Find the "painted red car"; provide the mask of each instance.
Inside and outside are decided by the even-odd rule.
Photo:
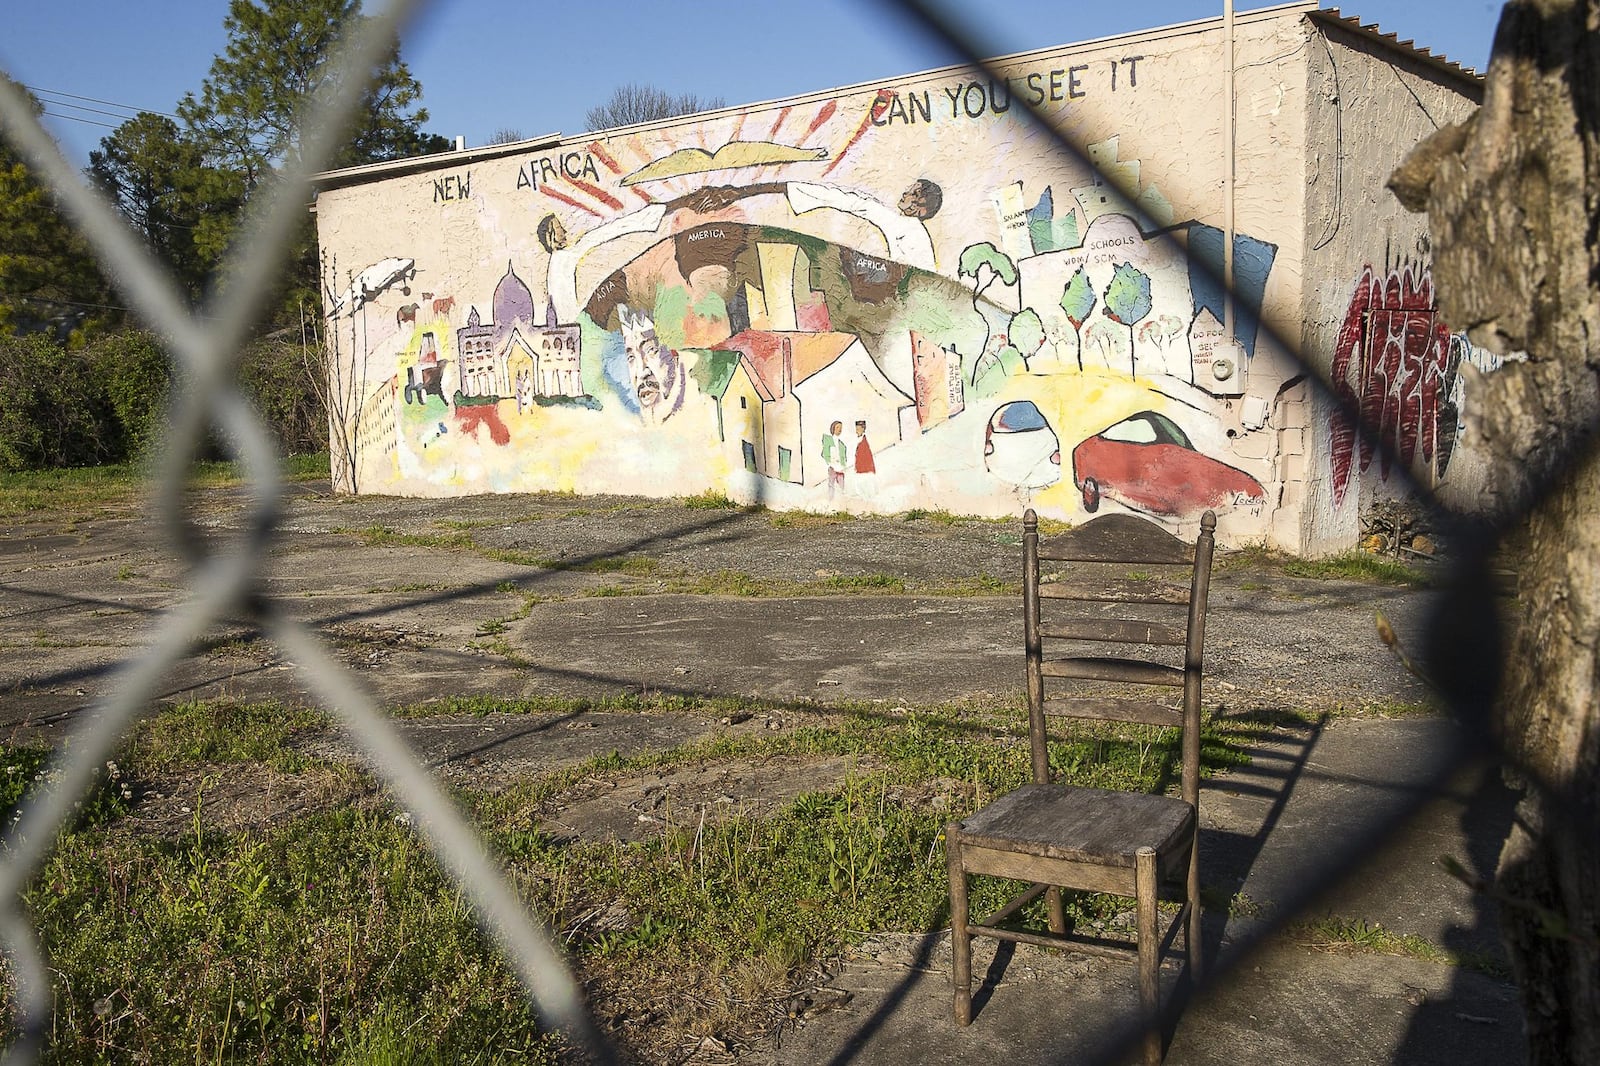
[[[1072,452],[1073,481],[1080,490],[1085,511],[1096,512],[1103,498],[1114,499],[1133,509],[1164,516],[1177,516],[1202,510],[1265,502],[1265,491],[1255,477],[1196,451],[1183,430],[1167,417],[1152,411],[1141,411],[1082,441]]]

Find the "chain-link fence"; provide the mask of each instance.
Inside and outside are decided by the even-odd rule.
[[[339,716],[377,774],[407,803],[421,832],[476,908],[482,925],[504,950],[545,1022],[601,1062],[615,1054],[599,1033],[562,953],[520,900],[484,844],[368,695],[314,631],[261,591],[262,564],[274,540],[281,502],[279,462],[267,430],[232,385],[230,369],[305,209],[312,176],[332,155],[364,92],[360,78],[330,78],[303,118],[302,150],[287,162],[271,195],[254,205],[227,269],[234,280],[201,314],[190,314],[167,275],[105,201],[90,191],[41,126],[16,86],[0,86],[0,119],[18,151],[55,191],[63,206],[149,326],[165,339],[180,376],[160,465],[159,505],[173,549],[188,567],[187,600],[164,615],[148,648],[121,666],[114,684],[70,744],[59,775],[27,805],[9,837],[0,880],[4,950],[16,980],[16,1013],[21,1033],[5,1061],[36,1058],[48,1031],[51,996],[47,965],[22,904],[22,894],[93,777],[153,698],[164,675],[225,619],[247,618],[281,648],[319,699]],[[1440,752],[1405,806],[1415,811],[1465,765],[1493,751],[1489,706],[1501,651],[1493,610],[1462,612],[1462,602],[1482,603],[1492,595],[1487,562],[1502,530],[1473,525],[1438,509],[1432,523],[1449,529],[1458,560],[1437,628],[1456,641],[1448,654],[1432,659],[1434,677],[1466,679],[1449,686],[1458,713],[1481,742]],[[212,427],[224,438],[249,478],[249,521],[231,544],[209,545],[195,534],[183,496],[186,469]],[[399,0],[382,6],[343,44],[335,61],[344,70],[372,70],[418,3]],[[940,9],[921,0],[884,0],[917,20],[948,49],[1003,82],[1004,72],[987,68],[977,49]],[[1404,819],[1406,810],[1339,844],[1322,869],[1354,871]],[[1334,882],[1311,879],[1254,938],[1259,943]],[[1093,172],[1085,148],[1034,114],[1057,148]],[[1308,352],[1301,365],[1328,393],[1328,359]],[[1226,964],[1208,973],[1208,983],[1231,980]],[[1387,440],[1363,425],[1374,449],[1390,447]],[[1282,352],[1299,348],[1286,337],[1272,338]],[[1249,953],[1239,949],[1224,960],[1234,966]],[[882,1020],[875,1014],[862,1022],[864,1030]]]

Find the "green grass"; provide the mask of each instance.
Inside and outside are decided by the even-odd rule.
[[[904,521],[929,521],[936,524],[948,527],[957,525],[962,521],[962,517],[941,509],[930,509],[914,508],[904,513],[903,517]]]
[[[769,1007],[816,965],[875,932],[916,932],[943,924],[947,882],[940,839],[944,824],[1030,776],[1021,705],[991,700],[927,707],[768,705],[758,700],[633,696],[593,700],[446,699],[396,713],[534,713],[774,710],[800,728],[718,733],[666,750],[600,754],[578,765],[516,778],[502,788],[455,790],[531,912],[555,932],[602,1011],[649,1012],[655,1019],[634,1037],[640,1058],[658,1058],[685,1033],[717,1032],[757,1041],[770,1027]],[[112,1046],[131,1059],[223,1061],[324,1062],[551,1062],[557,1058],[503,958],[474,925],[469,906],[395,807],[368,801],[287,816],[263,829],[222,833],[206,829],[207,791],[199,790],[192,823],[166,835],[125,831],[118,811],[65,834],[23,900],[51,961],[55,1017],[48,1062],[102,1058]],[[766,814],[692,820],[634,843],[568,840],[549,819],[570,789],[686,767],[769,764],[776,757],[844,757],[851,768],[838,783],[806,793]],[[291,774],[308,765],[298,750],[328,727],[321,715],[289,706],[218,704],[166,709],[139,729],[124,758],[132,774],[264,764]],[[1050,759],[1073,782],[1158,790],[1172,786],[1177,756],[1176,731],[1119,726],[1067,729]],[[1202,753],[1208,773],[1246,761],[1227,721],[1207,728]],[[1068,907],[1075,921],[1095,927],[1126,907],[1124,902],[1083,895]],[[1006,881],[977,879],[973,907],[994,906],[1015,887]]]
[[[49,517],[53,519],[80,519],[136,507],[150,496],[154,486],[148,464],[127,463],[90,467],[0,473],[0,518]],[[244,479],[238,464],[231,462],[202,462],[192,465],[189,483],[190,487],[218,487],[239,484]],[[283,457],[281,474],[289,482],[328,478],[329,461],[327,453]]]
[[[818,528],[855,521],[858,517],[848,512],[829,512],[823,513],[803,511],[770,512],[768,519],[769,524],[772,528],[785,529],[805,529]]]
[[[1283,561],[1282,568],[1285,573],[1294,576],[1321,579],[1340,579],[1412,587],[1426,587],[1432,580],[1419,570],[1395,561],[1360,551],[1352,551],[1318,559],[1291,559]]]
[[[1500,978],[1507,978],[1511,975],[1503,958],[1479,952],[1457,952],[1416,934],[1400,933],[1384,928],[1381,922],[1329,915],[1291,926],[1291,932],[1305,939],[1311,946],[1328,951],[1360,952],[1404,957],[1469,969]]]
[[[823,583],[825,588],[839,590],[863,590],[877,592],[905,593],[906,589],[906,581],[899,576],[881,573],[862,575],[836,575],[826,578]]]
[[[0,744],[0,828],[9,831],[20,815],[24,799],[55,780],[59,774],[48,748],[26,745]],[[128,811],[134,796],[132,784],[124,768],[112,760],[96,771],[89,792],[74,803],[74,824],[80,828],[102,824],[115,819]]]
[[[723,492],[714,490],[708,490],[699,494],[682,498],[682,503],[686,508],[697,510],[745,510],[744,506],[736,502]]]
[[[219,487],[239,484],[248,479],[244,466],[236,461],[195,462],[191,472],[189,483],[191,487]],[[280,456],[280,472],[284,481],[294,482],[325,479],[330,476],[330,458],[327,452]]]
[[[112,510],[122,510],[136,505],[149,489],[145,469],[131,464],[119,464],[110,466],[17,472],[0,472],[0,517],[13,518],[36,516],[58,518],[65,516],[86,517]]]
[[[372,525],[360,528],[336,527],[330,531],[337,534],[356,536],[364,545],[373,547],[404,546],[436,548],[448,550],[472,549],[474,545],[470,536],[466,531],[456,530],[445,533],[401,533],[380,525]]]
[[[125,758],[135,773],[160,773],[191,766],[254,762],[285,772],[297,772],[317,762],[298,748],[296,744],[329,732],[330,720],[320,711],[271,703],[242,703],[213,701],[177,705],[141,722],[124,746]]]
[[[177,840],[98,832],[66,835],[23,898],[57,974],[49,1062],[83,1062],[115,1048],[130,1061],[267,1061],[293,1063],[364,1061],[363,1052],[403,1053],[413,1046],[434,1047],[435,1061],[555,1061],[550,1042],[541,1036],[531,1002],[474,924],[459,890],[446,880],[412,832],[388,813],[345,809],[326,812],[262,833],[219,834],[203,831],[197,809],[194,830]]]
[[[1299,559],[1268,548],[1263,544],[1251,544],[1235,549],[1219,553],[1214,564],[1215,569],[1222,572],[1243,570],[1275,570],[1291,576],[1322,580],[1337,579],[1410,587],[1427,587],[1433,580],[1422,571],[1391,559],[1356,550],[1316,559]],[[1267,587],[1258,582],[1240,586],[1257,589]]]

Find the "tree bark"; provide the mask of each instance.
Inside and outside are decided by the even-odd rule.
[[[1519,594],[1491,719],[1497,742],[1530,783],[1518,820],[1504,846],[1495,885],[1507,946],[1521,990],[1532,1066],[1600,1062],[1600,577],[1600,449],[1596,449],[1600,359],[1600,0],[1513,0],[1501,14],[1480,112],[1422,144],[1391,178],[1391,187],[1408,209],[1429,213],[1440,314],[1483,345],[1528,356],[1489,375],[1469,375],[1465,448],[1475,450],[1490,470],[1485,516],[1502,530],[1519,528]]]

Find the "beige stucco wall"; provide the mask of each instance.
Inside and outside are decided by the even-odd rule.
[[[1478,83],[1339,26],[1313,22],[1308,59],[1309,136],[1305,159],[1306,273],[1303,337],[1304,348],[1376,430],[1412,457],[1412,467],[1424,487],[1471,480],[1476,472],[1447,463],[1439,470],[1458,420],[1450,399],[1457,386],[1456,365],[1465,358],[1488,369],[1495,361],[1431,315],[1431,260],[1426,216],[1407,213],[1384,185],[1413,146],[1442,126],[1463,120],[1477,107]],[[1341,423],[1329,395],[1317,392],[1307,419],[1310,444],[1300,535],[1304,551],[1313,554],[1348,547],[1359,533],[1361,512],[1374,498],[1406,491],[1403,476],[1393,468],[1386,476],[1382,459]],[[1385,345],[1390,330],[1410,334],[1403,343]]]
[[[1215,284],[1187,255],[1204,246],[1220,262],[1224,219],[1224,40],[1220,19],[1014,56],[1002,61],[1004,83],[959,67],[552,143],[440,159],[425,171],[358,181],[335,175],[317,199],[330,339],[369,393],[391,377],[403,388],[437,352],[441,395],[415,390],[392,405],[366,406],[394,424],[357,426],[357,491],[425,495],[545,489],[666,495],[716,491],[782,508],[896,511],[917,507],[999,516],[1030,506],[1057,518],[1130,508],[1189,531],[1205,507],[1216,507],[1225,542],[1270,540],[1296,550],[1306,532],[1342,531],[1338,515],[1306,517],[1327,479],[1312,414],[1292,384],[1300,369],[1240,302],[1240,349],[1220,342]],[[1336,201],[1313,159],[1328,152],[1323,79],[1327,48],[1299,4],[1240,15],[1236,24],[1235,203],[1239,282],[1287,344],[1326,333],[1352,282],[1385,210],[1369,193],[1388,150],[1346,152]],[[747,472],[735,423],[772,442],[724,344],[742,330],[850,333],[903,397],[916,396],[913,350],[944,349],[961,368],[962,395],[901,420],[869,420],[876,471],[831,499],[823,479]],[[554,330],[577,331],[582,397],[459,396],[458,339],[500,350],[513,327],[528,342]],[[820,425],[853,423],[883,402],[857,374],[862,395],[832,392],[801,413],[803,467],[821,469]],[[1093,160],[1062,151],[1022,114],[1018,99],[1033,99]],[[1367,93],[1393,107],[1379,58],[1340,107]],[[1344,211],[1313,261],[1306,242],[1332,210]],[[1300,328],[1308,306],[1320,325]]]

